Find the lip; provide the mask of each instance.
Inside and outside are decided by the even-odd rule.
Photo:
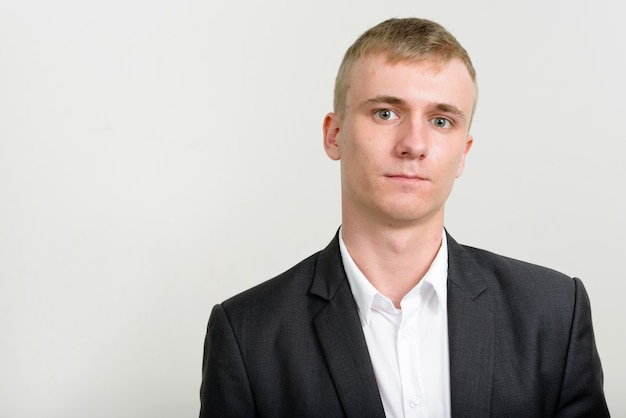
[[[399,173],[395,174],[389,174],[385,176],[393,180],[412,182],[423,181],[427,180],[423,177],[415,174],[402,173]]]

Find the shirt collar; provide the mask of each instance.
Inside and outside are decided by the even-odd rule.
[[[350,255],[344,242],[341,227],[339,233],[339,243],[344,269],[354,297],[359,313],[361,319],[362,325],[369,325],[370,313],[376,295],[383,297],[373,285],[367,279],[357,266]],[[447,281],[448,259],[447,236],[442,229],[442,242],[436,256],[424,277],[420,281],[417,286],[408,293],[410,293],[417,289],[420,285],[428,284],[432,286],[435,291],[440,307],[447,311]]]

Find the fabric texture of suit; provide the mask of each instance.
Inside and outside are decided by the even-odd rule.
[[[205,344],[200,417],[352,417],[357,418],[385,416],[357,310],[344,270],[337,235],[327,247],[278,276],[215,306],[210,317]],[[451,405],[452,417],[609,417],[603,393],[602,371],[594,340],[588,297],[581,282],[551,270],[461,245],[448,236],[448,307]]]

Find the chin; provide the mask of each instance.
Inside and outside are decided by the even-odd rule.
[[[398,206],[388,207],[385,211],[385,216],[389,221],[391,223],[400,226],[405,226],[419,224],[431,221],[443,216],[443,210],[433,210],[433,208],[427,208],[418,205],[406,206]]]

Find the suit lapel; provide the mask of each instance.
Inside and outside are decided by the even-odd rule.
[[[314,319],[314,327],[318,337],[337,391],[347,417],[385,417],[384,412],[357,310],[341,260],[337,235],[326,249],[321,252],[318,260],[314,277],[310,291],[313,295],[326,299],[327,303]]]
[[[487,287],[478,267],[469,252],[448,236],[449,263],[448,268],[448,310],[451,400],[451,409],[453,417],[472,416],[489,416],[492,390],[494,343],[494,321],[491,301]]]

